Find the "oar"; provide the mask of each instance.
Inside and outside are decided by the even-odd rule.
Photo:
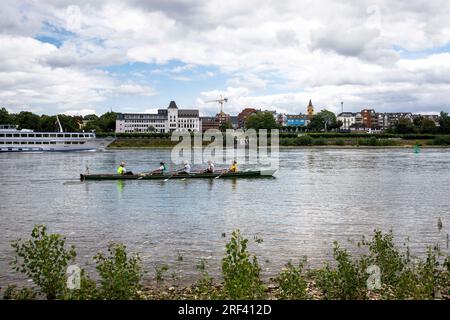
[[[166,179],[162,180],[165,182],[166,182],[175,175],[177,174],[175,173],[173,174]]]
[[[228,170],[224,170],[221,174],[216,177],[215,178],[215,179],[219,179],[223,174],[228,172]]]
[[[140,180],[144,178],[145,174],[141,174],[141,176],[136,180]]]

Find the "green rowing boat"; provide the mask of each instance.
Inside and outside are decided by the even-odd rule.
[[[202,178],[206,179],[217,178],[256,178],[273,177],[273,176],[277,170],[256,170],[254,171],[226,172],[204,173],[195,173],[185,174],[177,173],[155,174],[136,174],[130,175],[108,174],[80,174],[81,181],[88,180],[157,180],[180,179],[195,179]]]

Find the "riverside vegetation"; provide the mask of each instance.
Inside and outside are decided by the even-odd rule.
[[[280,146],[285,147],[364,147],[393,147],[416,146],[430,147],[445,146],[450,146],[450,135],[422,134],[402,134],[380,133],[376,134],[356,133],[290,133],[282,132],[279,136]],[[171,141],[171,133],[120,133],[116,135],[116,140],[108,148],[147,148],[172,147],[179,143],[176,141]],[[109,135],[98,133],[98,137],[108,136]],[[204,146],[211,142],[203,141]],[[224,137],[224,146],[226,145],[226,141]],[[270,144],[270,137],[267,142]]]
[[[448,253],[444,254],[439,245],[429,247],[425,256],[421,258],[413,256],[407,246],[400,248],[395,245],[392,232],[384,233],[376,229],[370,239],[363,238],[358,242],[356,248],[359,254],[352,254],[338,243],[334,243],[333,254],[334,259],[318,269],[309,269],[306,258],[296,263],[289,261],[276,277],[267,282],[261,280],[259,263],[257,257],[248,251],[248,241],[238,230],[233,231],[230,240],[226,245],[221,267],[222,273],[220,282],[209,275],[206,261],[201,259],[197,266],[199,273],[199,280],[190,287],[176,288],[163,285],[165,274],[170,267],[166,265],[155,268],[156,278],[158,285],[154,287],[144,286],[143,279],[145,272],[139,254],[129,254],[123,244],[111,243],[105,253],[100,252],[93,257],[98,275],[99,281],[92,280],[85,270],[81,270],[79,288],[70,290],[67,286],[66,270],[69,265],[75,262],[76,254],[75,247],[66,246],[66,238],[57,234],[48,234],[45,225],[36,225],[29,240],[18,240],[11,243],[16,255],[12,263],[13,268],[33,281],[35,287],[29,288],[7,287],[3,292],[4,299],[60,299],[75,300],[98,299],[248,299],[450,299],[450,258]],[[379,270],[379,286],[373,288],[369,285],[376,275],[370,272],[370,266],[377,266]],[[442,228],[442,220],[438,224],[440,233]],[[256,245],[263,239],[255,238]],[[183,259],[178,252],[178,260]]]

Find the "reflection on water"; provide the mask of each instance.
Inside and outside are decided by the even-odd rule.
[[[82,265],[99,250],[104,250],[110,241],[124,242],[131,250],[141,252],[147,269],[152,272],[154,266],[167,263],[188,282],[198,274],[195,266],[200,258],[207,256],[211,274],[217,274],[226,239],[232,230],[238,228],[251,239],[255,236],[264,240],[261,244],[252,244],[250,249],[258,254],[265,275],[269,275],[290,259],[298,259],[306,254],[313,265],[319,264],[331,256],[332,241],[338,240],[346,244],[348,238],[357,239],[362,235],[367,235],[375,228],[392,229],[401,243],[409,234],[413,251],[423,251],[425,246],[444,239],[449,232],[450,154],[449,150],[423,149],[418,155],[408,150],[312,150],[290,149],[280,151],[280,169],[275,179],[204,179],[156,181],[147,180],[127,181],[91,181],[79,182],[79,173],[84,172],[87,161],[91,172],[114,172],[120,160],[126,160],[128,169],[137,172],[150,170],[162,161],[170,162],[170,150],[145,150],[84,153],[0,154],[0,177],[2,184],[0,191],[0,287],[19,277],[10,271],[9,261],[13,258],[9,241],[29,235],[34,224],[42,223],[49,226],[50,231],[68,235],[68,243],[77,245],[78,262]],[[443,230],[439,233],[436,226],[439,216],[443,222]],[[183,256],[183,261],[177,262],[178,253]]]
[[[124,186],[124,181],[122,180],[118,180],[117,183],[118,196],[121,198],[122,198]]]

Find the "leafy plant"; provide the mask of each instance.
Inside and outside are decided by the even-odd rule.
[[[219,289],[214,285],[213,278],[206,272],[202,272],[202,276],[200,278],[197,282],[194,288],[194,296],[196,299],[205,300],[213,300],[222,299],[222,295]]]
[[[300,300],[309,299],[307,291],[307,282],[303,274],[304,264],[307,261],[301,261],[297,267],[290,262],[287,263],[283,269],[275,279],[275,281],[278,285],[280,290],[280,299],[291,299]]]
[[[239,230],[235,230],[232,234],[230,242],[226,246],[226,252],[224,257],[222,260],[222,272],[224,280],[224,291],[227,297],[231,299],[260,299],[264,297],[265,293],[265,288],[260,279],[260,268],[258,264],[256,256],[251,257],[247,249],[248,240],[242,237]]]
[[[49,300],[55,299],[65,290],[66,274],[66,270],[70,261],[73,261],[76,256],[74,245],[67,250],[65,246],[65,238],[58,234],[47,234],[47,228],[43,225],[36,225],[32,231],[30,240],[23,241],[20,239],[12,242],[12,246],[16,253],[16,256],[12,264],[15,271],[20,272],[32,279]]]
[[[90,300],[103,299],[102,294],[99,290],[95,281],[90,278],[82,268],[80,278],[80,288],[76,289],[66,289],[63,299],[68,300]]]
[[[99,273],[101,278],[99,291],[102,298],[114,300],[127,300],[135,298],[137,291],[142,288],[140,283],[144,274],[141,265],[141,260],[139,254],[128,255],[126,251],[126,246],[122,244],[113,243],[108,246],[108,256],[100,252],[93,258],[96,262],[96,268]]]
[[[168,265],[163,265],[161,266],[155,266],[155,280],[159,283],[164,281],[164,274],[168,271],[169,267]]]
[[[366,270],[368,263],[367,258],[363,257],[359,260],[352,259],[347,250],[341,248],[337,242],[334,242],[333,256],[337,264],[336,268],[332,268],[328,263],[323,268],[318,270],[313,273],[315,277],[317,286],[321,291],[325,299],[341,299],[345,300],[366,299],[366,278],[367,280]]]
[[[16,285],[11,285],[6,288],[3,298],[5,299],[3,300],[35,300],[37,295],[35,291],[34,291],[30,288],[24,288],[18,289]]]
[[[370,242],[364,241],[362,243],[369,248],[371,260],[371,263],[377,265],[381,271],[381,283],[392,286],[396,286],[409,261],[408,254],[403,254],[395,247],[393,233],[391,232],[384,234],[379,230],[375,230],[374,235]]]

